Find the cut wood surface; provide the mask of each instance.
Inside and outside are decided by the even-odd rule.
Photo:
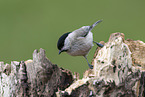
[[[92,60],[93,69],[89,69],[85,71],[82,79],[79,79],[79,73],[72,74],[72,72],[63,68],[59,67],[55,64],[51,63],[45,55],[45,50],[41,49],[39,50],[34,50],[33,55],[33,60],[22,61],[20,62],[12,61],[11,64],[4,64],[4,62],[0,62],[0,77],[1,75],[0,82],[0,97],[145,97],[145,43],[139,40],[135,41],[130,39],[124,40],[124,33],[114,33],[110,35],[109,41],[105,43],[103,42],[99,42],[105,45],[102,48],[98,47]]]

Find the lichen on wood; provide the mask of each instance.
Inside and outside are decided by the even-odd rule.
[[[135,41],[130,39],[124,40],[124,33],[115,33],[111,34],[108,42],[100,42],[105,45],[103,48],[97,47],[96,51],[92,60],[93,69],[88,69],[84,74],[82,79],[79,79],[79,74],[76,72],[74,76],[71,71],[59,67],[55,64],[51,63],[49,59],[45,55],[45,50],[41,49],[39,50],[34,50],[33,59],[28,60],[19,62],[15,61],[12,61],[11,64],[4,64],[4,62],[0,62],[0,93],[1,97],[38,97],[42,96],[47,97],[100,97],[129,97],[127,96],[136,97],[144,97],[145,95],[145,43],[139,40]]]
[[[133,63],[133,59],[137,60],[136,58],[132,56],[132,52],[133,53],[130,47],[132,47],[129,45],[134,45],[129,42],[129,41],[124,39],[124,34],[122,33],[115,33],[111,34],[108,42],[106,43],[104,43],[104,47],[102,48],[98,47],[95,53],[94,59],[93,59],[92,63],[94,67],[92,70],[88,70],[84,73],[84,77],[75,82],[69,87],[66,89],[64,90],[66,91],[56,92],[58,93],[60,97],[65,97],[69,96],[74,95],[77,97],[82,97],[80,96],[87,97],[87,96],[92,97],[127,97],[129,96],[134,97],[141,96],[139,97],[144,97],[145,93],[145,70],[144,66],[140,66],[140,68],[138,68],[134,67]],[[142,48],[137,50],[138,54],[137,53],[138,57],[140,52],[141,53],[143,49],[145,49],[144,43],[141,44],[139,48]],[[84,87],[84,84],[87,87],[84,95],[80,93],[80,89],[83,93],[85,89],[81,90],[81,87]],[[78,92],[79,90],[79,94],[75,92],[73,92],[77,90]],[[74,87],[75,85],[75,89],[70,87]],[[142,53],[140,57],[143,56]],[[144,58],[145,57],[141,58],[144,59]]]

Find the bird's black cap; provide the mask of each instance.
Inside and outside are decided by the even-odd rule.
[[[64,34],[63,34],[59,39],[57,43],[57,47],[60,51],[61,49],[62,48],[63,48],[66,37],[72,32],[68,32]]]

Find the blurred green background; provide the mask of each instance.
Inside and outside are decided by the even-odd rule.
[[[64,33],[67,32],[72,31],[81,27],[85,25],[90,25],[100,19],[103,19],[103,22],[93,29],[92,31],[94,34],[94,40],[100,42],[98,41],[103,41],[107,42],[109,37],[111,33],[117,32],[121,32],[125,34],[126,39],[128,38],[136,40],[140,40],[145,41],[145,0],[57,0],[51,1],[53,0],[42,0],[36,1],[38,0],[33,1],[15,0],[1,0],[0,3],[0,57],[0,61],[4,61],[6,63],[10,63],[13,59],[18,61],[32,59],[32,54],[35,49],[42,48],[46,50],[46,54],[52,63],[57,64],[61,67],[71,70],[74,72],[79,72],[82,77],[82,74],[88,67],[86,60],[82,57],[74,57],[70,56],[65,53],[58,55],[58,51],[56,46],[58,38]],[[88,55],[88,59],[90,63],[93,57],[95,50],[97,46],[95,44]]]

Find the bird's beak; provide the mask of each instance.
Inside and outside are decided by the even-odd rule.
[[[59,51],[59,55],[60,55],[62,51],[60,49]]]

